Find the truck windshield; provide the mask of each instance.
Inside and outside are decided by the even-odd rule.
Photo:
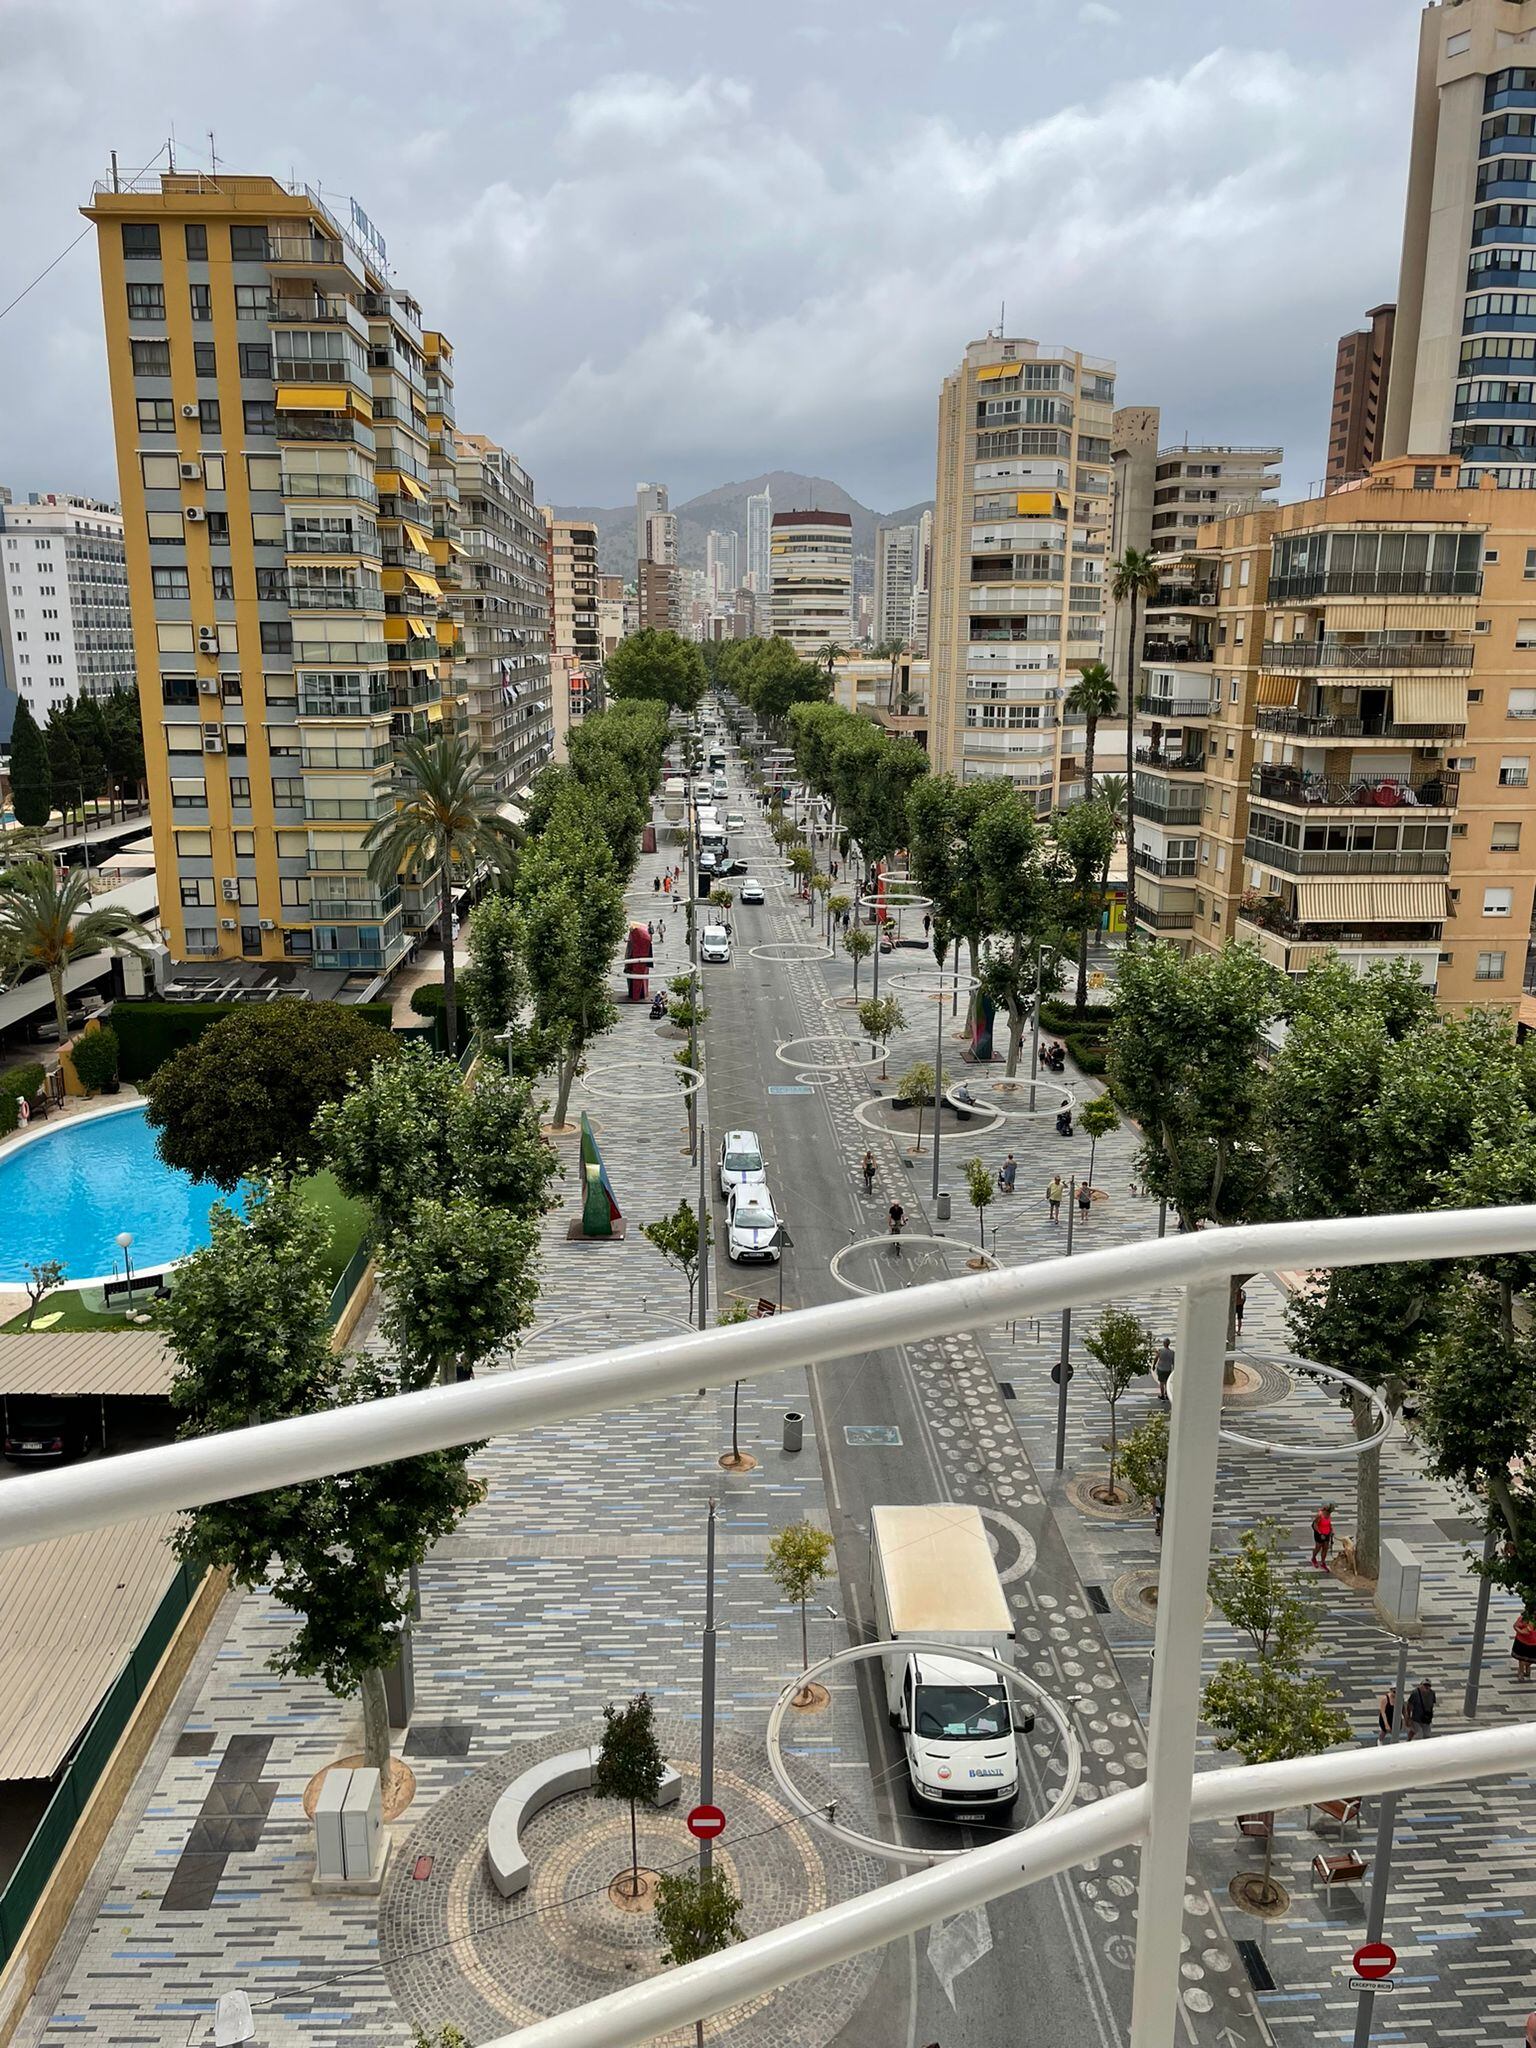
[[[1010,1726],[1006,1694],[1001,1686],[922,1685],[917,1688],[915,1733],[928,1739],[986,1739],[1008,1734]]]

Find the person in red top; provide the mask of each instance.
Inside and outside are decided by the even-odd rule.
[[[1312,1526],[1313,1545],[1310,1562],[1314,1567],[1326,1570],[1328,1566],[1328,1555],[1333,1536],[1332,1512],[1334,1504],[1325,1504],[1315,1517]]]
[[[1516,1681],[1525,1682],[1530,1679],[1532,1659],[1536,1657],[1536,1622],[1528,1612],[1523,1612],[1514,1625],[1513,1640],[1511,1653],[1515,1663]]]

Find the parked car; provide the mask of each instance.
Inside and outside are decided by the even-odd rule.
[[[751,1183],[734,1191],[729,1198],[727,1213],[727,1245],[729,1258],[734,1262],[777,1262],[781,1255],[778,1242],[780,1223],[765,1183]]]
[[[728,1198],[735,1189],[748,1184],[764,1184],[766,1177],[760,1141],[756,1132],[746,1127],[726,1131],[722,1137],[718,1165],[718,1177],[721,1195]]]
[[[14,1395],[5,1402],[4,1436],[0,1441],[6,1461],[17,1464],[60,1463],[83,1454],[92,1447],[93,1439],[89,1422],[75,1403],[29,1399]]]
[[[700,959],[707,964],[729,964],[732,957],[731,935],[724,925],[705,925],[700,936]]]
[[[764,904],[765,894],[762,882],[754,877],[747,876],[742,882],[738,894],[738,900],[743,904]]]

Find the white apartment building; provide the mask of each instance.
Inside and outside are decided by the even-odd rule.
[[[852,572],[853,566],[852,523],[850,514],[818,510],[795,510],[773,514],[771,526],[772,636],[788,639],[802,657],[815,658],[826,645],[848,648],[853,638]]]
[[[708,533],[706,543],[706,576],[712,601],[717,603],[731,598],[740,585],[741,539],[734,531],[713,530]]]
[[[0,626],[6,675],[40,724],[54,707],[78,696],[105,698],[118,688],[137,691],[122,520],[119,507],[68,494],[32,494],[25,504],[0,503]]]
[[[668,511],[668,488],[661,484],[641,482],[636,485],[636,540],[635,553],[637,562],[652,559],[647,550],[647,527],[649,519],[655,514]]]
[[[678,564],[678,532],[676,515],[664,510],[650,514],[645,522],[644,543],[640,559],[647,562],[674,567]]]
[[[766,598],[771,590],[771,539],[772,505],[771,493],[766,490],[748,497],[746,508],[747,529],[746,538],[745,584],[761,599]]]
[[[917,536],[916,525],[908,524],[881,527],[877,530],[875,545],[875,582],[872,635],[876,643],[907,640],[910,636]]]
[[[933,513],[931,509],[924,512],[917,523],[907,637],[912,653],[920,659],[927,658],[929,642],[933,546]]]

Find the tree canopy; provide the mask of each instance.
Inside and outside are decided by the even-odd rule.
[[[652,700],[685,712],[693,711],[703,699],[708,679],[702,648],[672,631],[644,628],[622,639],[603,664],[604,689],[611,700],[635,699]]]

